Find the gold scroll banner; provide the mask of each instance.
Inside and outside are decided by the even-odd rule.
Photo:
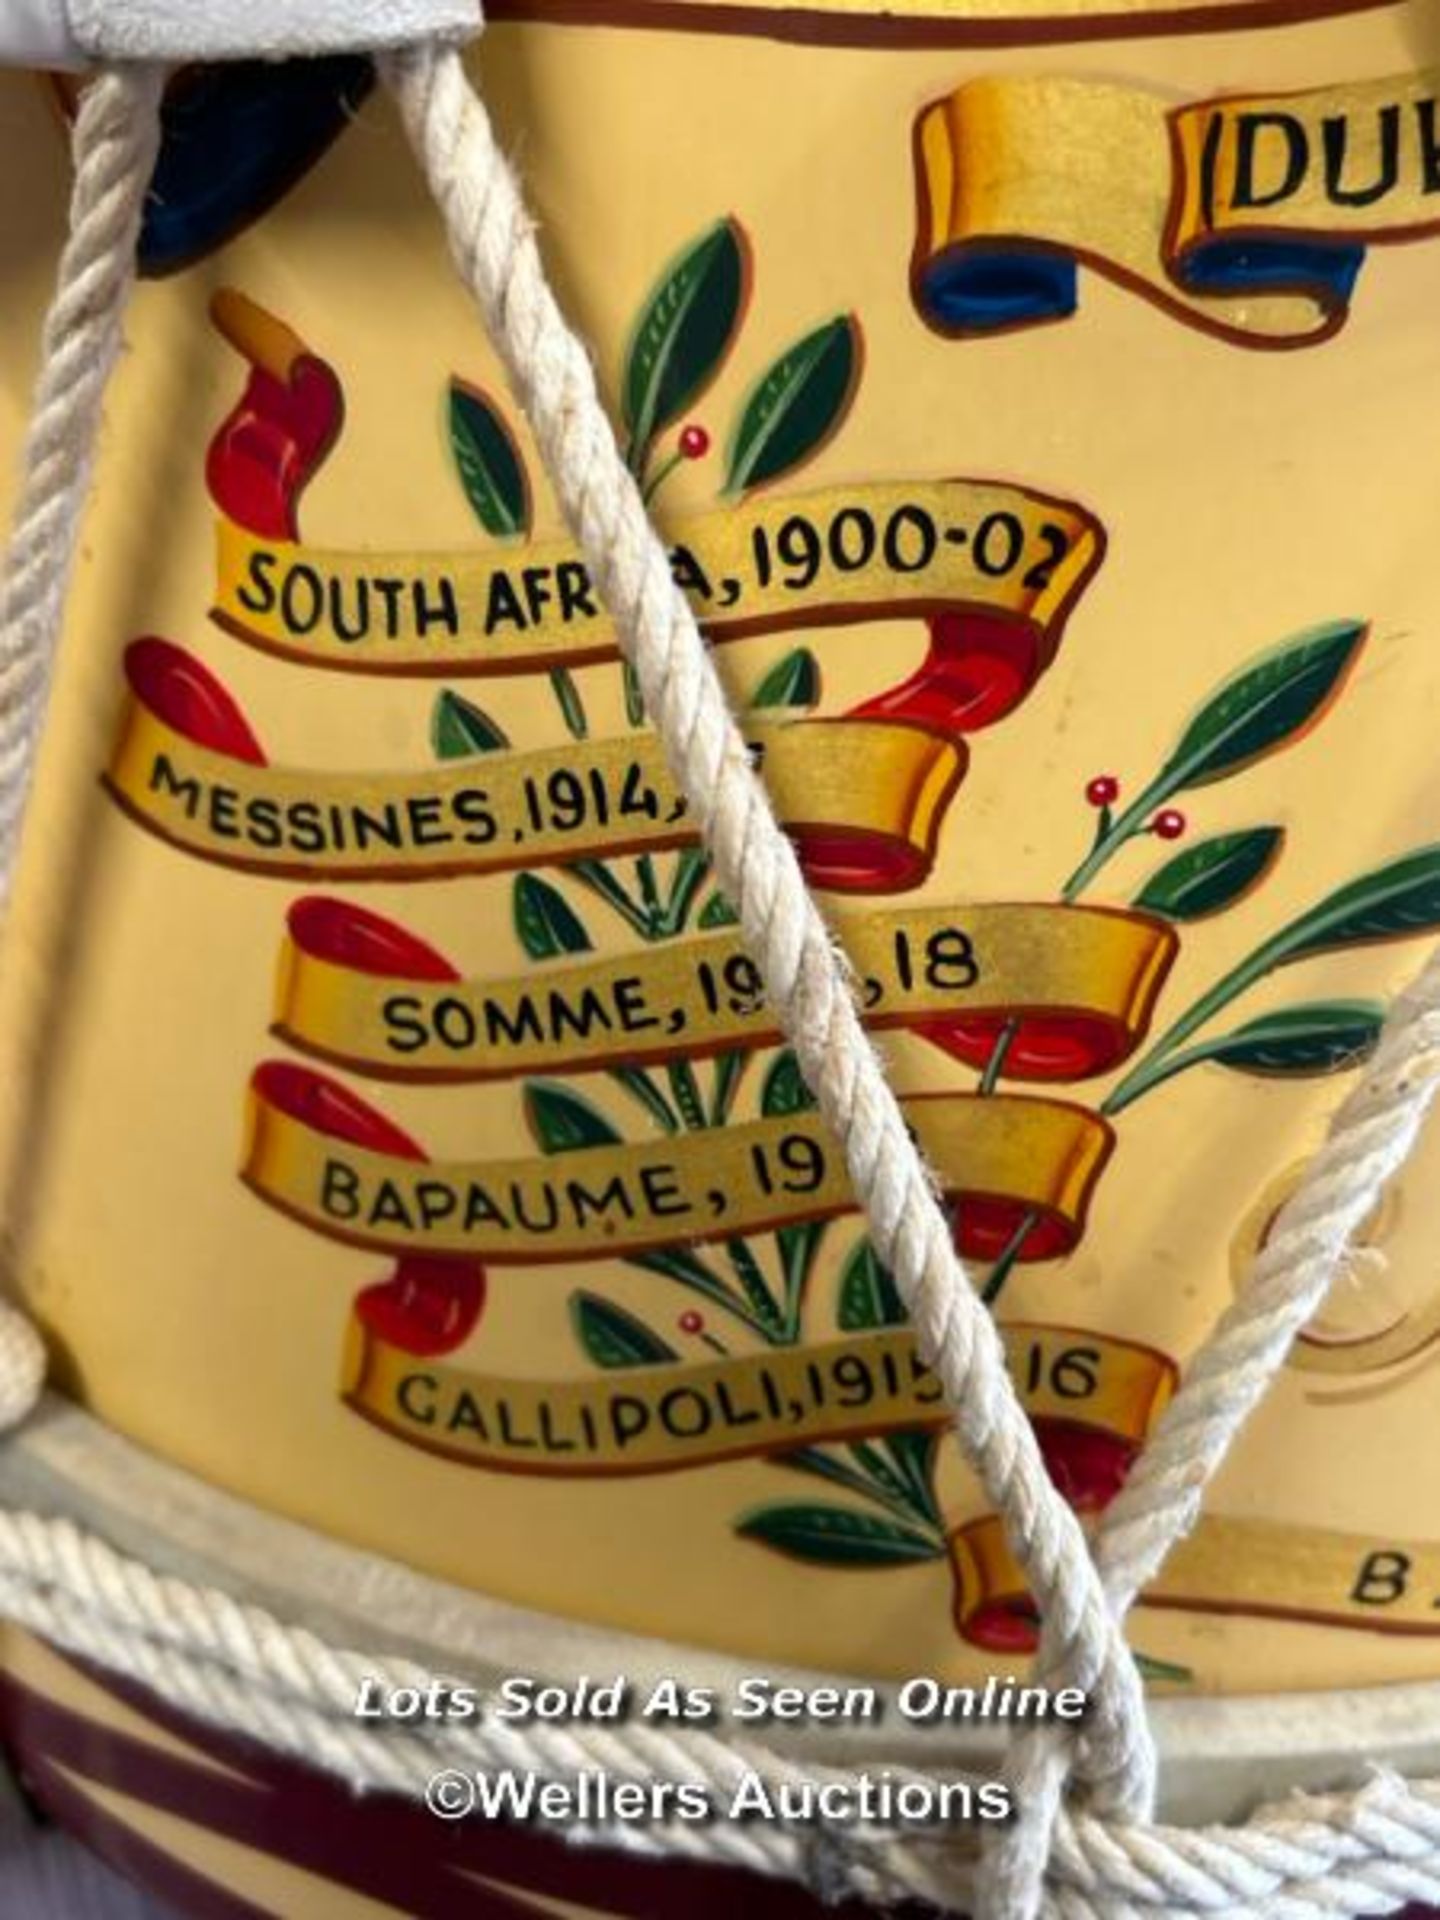
[[[131,690],[106,783],[115,798],[139,823],[188,852],[227,866],[265,874],[375,880],[491,873],[617,851],[675,847],[698,838],[652,733],[522,752],[500,752],[434,769],[381,774],[315,772],[250,764],[197,745],[167,723]],[[777,811],[803,849],[808,837],[832,852],[841,841],[858,867],[877,863],[866,889],[913,885],[928,871],[943,815],[964,769],[961,748],[924,728],[889,722],[822,720],[755,725],[747,729]],[[848,885],[844,875],[811,874],[817,884]]]
[[[713,641],[775,630],[967,609],[1025,619],[1053,638],[1102,556],[1103,536],[1097,522],[1075,504],[1006,484],[959,479],[861,485],[745,504],[679,522],[671,566]],[[566,542],[442,553],[332,550],[269,540],[222,518],[218,524],[215,620],[228,631],[266,650],[316,666],[367,672],[505,674],[618,656],[612,620],[599,603],[577,550]]]
[[[350,1325],[344,1367],[343,1396],[355,1410],[400,1440],[483,1469],[573,1477],[660,1473],[803,1445],[949,1423],[942,1389],[918,1355],[908,1327],[697,1364],[662,1364],[616,1370],[598,1378],[521,1378],[454,1367],[415,1357],[371,1330],[357,1312]],[[1061,1327],[1018,1324],[1001,1329],[1011,1376],[1032,1419],[1059,1418],[1139,1438],[1171,1389],[1175,1370],[1163,1354],[1127,1341]]]
[[[640,1144],[588,1147],[547,1156],[476,1162],[414,1161],[351,1146],[284,1110],[259,1086],[251,1085],[242,1177],[263,1199],[330,1238],[381,1251],[464,1255],[495,1264],[525,1265],[605,1259],[675,1244],[720,1239],[842,1214],[857,1207],[841,1157],[818,1114],[802,1113]],[[963,1206],[957,1231],[965,1245],[968,1195],[978,1231],[996,1201],[1014,1220],[1032,1211],[1036,1222],[1020,1257],[1040,1259],[1071,1248],[1082,1234],[1090,1195],[1114,1139],[1104,1120],[1070,1103],[1030,1098],[941,1095],[911,1097],[904,1105],[928,1159]]]
[[[1417,1542],[1272,1521],[1203,1515],[1192,1532],[1175,1546],[1157,1577],[1139,1596],[1139,1604],[1192,1612],[1267,1617],[1387,1633],[1440,1636],[1440,1542]],[[999,1517],[989,1516],[957,1529],[948,1541],[955,1584],[955,1621],[962,1636],[981,1646],[1004,1644],[1004,1623],[1034,1617],[1024,1578],[1006,1546]]]
[[[1086,263],[1205,330],[1251,347],[1299,345],[1322,340],[1343,324],[1366,242],[1407,240],[1440,230],[1440,143],[1436,123],[1437,74],[1424,72],[1291,94],[1224,97],[1173,109],[1162,99],[1130,88],[1073,79],[1005,77],[970,82],[923,112],[916,129],[918,219],[912,287],[923,317],[942,333],[977,334],[1067,318],[1076,306],[1076,262]]]
[[[367,972],[307,948],[295,915],[282,947],[275,1014],[277,1034],[308,1052],[382,1076],[418,1080],[480,1080],[514,1076],[537,1069],[579,1071],[612,1063],[698,1056],[737,1044],[766,1045],[780,1039],[755,967],[736,932],[722,930],[621,957],[537,965],[510,979],[419,980]],[[988,1013],[1070,1020],[1104,1033],[1097,1043],[1111,1062],[1127,1053],[1146,1028],[1176,944],[1168,924],[1141,914],[1071,906],[986,904],[965,907],[904,909],[840,918],[837,928],[858,980],[868,1026],[919,1028]]]

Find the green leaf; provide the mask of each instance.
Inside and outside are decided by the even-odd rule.
[[[668,938],[684,929],[696,900],[710,873],[711,861],[709,853],[702,847],[691,847],[681,850],[675,865],[663,914],[663,935]]]
[[[882,1501],[894,1492],[889,1484],[879,1487],[835,1449],[816,1446],[803,1446],[766,1456],[767,1464],[788,1471],[796,1472],[840,1486],[865,1498]]]
[[[941,1522],[934,1484],[934,1465],[939,1436],[935,1430],[907,1429],[883,1437],[878,1444],[894,1459],[898,1471],[909,1487],[919,1510],[927,1514],[937,1522]]]
[[[724,1302],[726,1292],[724,1284],[694,1251],[678,1246],[626,1255],[627,1264],[677,1282],[716,1300]]]
[[[722,1126],[728,1118],[736,1089],[750,1058],[748,1051],[737,1049],[719,1054],[715,1060],[710,1115],[710,1126]]]
[[[566,954],[590,951],[593,944],[585,928],[567,901],[550,883],[531,873],[522,873],[515,881],[513,892],[513,918],[517,934],[526,952],[532,959],[543,960]]]
[[[806,1085],[793,1052],[786,1050],[775,1057],[768,1068],[762,1086],[759,1109],[764,1118],[781,1117],[815,1109],[815,1097]]]
[[[1112,1117],[1177,1070],[1175,1051],[1250,987],[1276,969],[1325,952],[1440,931],[1440,845],[1432,845],[1399,858],[1339,888],[1266,940],[1188,1008],[1107,1096],[1100,1111]],[[1184,1058],[1202,1057],[1200,1048]]]
[[[585,739],[588,734],[588,722],[583,703],[571,671],[564,668],[552,668],[549,673],[549,681],[567,730],[575,740]]]
[[[811,1446],[770,1455],[768,1464],[823,1480],[886,1507],[904,1521],[917,1520],[923,1524],[933,1518],[929,1506],[914,1500],[913,1492],[883,1453],[863,1443],[852,1443],[849,1449],[853,1462],[835,1449]]]
[[[719,892],[711,894],[697,918],[697,926],[708,930],[738,924],[738,915],[723,896]]]
[[[529,520],[529,499],[523,464],[503,417],[482,392],[453,377],[449,387],[449,434],[452,451],[464,490],[479,522],[496,538],[514,538],[526,532]]]
[[[626,1090],[648,1113],[665,1133],[674,1133],[680,1130],[680,1121],[651,1076],[642,1068],[624,1065],[609,1069],[609,1077]]]
[[[1180,922],[1195,921],[1235,904],[1257,885],[1277,858],[1285,835],[1279,827],[1262,827],[1213,836],[1196,844],[1175,856],[1153,875],[1136,898],[1135,906]]]
[[[872,1498],[903,1502],[907,1512],[923,1520],[929,1517],[925,1509],[916,1510],[911,1489],[897,1467],[894,1459],[879,1441],[860,1438],[847,1442],[847,1451],[872,1489]]]
[[[686,1128],[697,1131],[706,1129],[709,1124],[695,1072],[689,1061],[682,1057],[667,1062],[666,1073],[674,1103]]]
[[[725,1242],[726,1252],[749,1309],[760,1323],[776,1331],[783,1330],[783,1320],[780,1309],[748,1242],[741,1238]]]
[[[777,1229],[774,1236],[783,1274],[787,1323],[798,1327],[815,1258],[828,1230],[828,1222],[812,1221]]]
[[[837,426],[850,405],[858,366],[858,329],[852,317],[844,315],[823,324],[789,348],[771,366],[752,390],[743,408],[730,457],[726,491],[735,494],[774,480],[809,458]]]
[[[904,1324],[909,1316],[887,1269],[880,1263],[868,1239],[861,1239],[851,1252],[842,1271],[837,1299],[837,1320],[841,1330],[854,1331]]]
[[[696,240],[651,291],[636,324],[624,370],[622,404],[625,422],[630,431],[632,461],[642,457],[657,431],[678,417],[716,373],[733,340],[739,320],[745,278],[743,245],[737,223],[725,218]]]
[[[821,672],[816,656],[807,648],[796,648],[783,657],[765,674],[750,698],[750,708],[784,707],[791,708],[814,708],[821,698]]]
[[[1309,1003],[1275,1011],[1247,1022],[1231,1034],[1197,1049],[1219,1064],[1251,1074],[1283,1077],[1325,1074],[1357,1066],[1374,1051],[1385,1017],[1385,1007],[1378,1002],[1357,1000]]]
[[[1163,1682],[1173,1684],[1193,1684],[1196,1675],[1192,1669],[1148,1656],[1136,1650],[1131,1651],[1136,1668],[1142,1679],[1148,1682]]]
[[[623,1138],[604,1115],[588,1101],[556,1083],[536,1080],[525,1084],[524,1103],[528,1122],[543,1151],[548,1154],[598,1146],[623,1144]]]
[[[821,1503],[776,1503],[752,1510],[737,1521],[736,1532],[795,1559],[814,1564],[855,1567],[876,1567],[909,1564],[943,1557],[944,1549],[937,1539],[893,1521],[850,1508]]]
[[[570,1296],[569,1311],[573,1327],[588,1357],[601,1368],[622,1368],[647,1365],[678,1360],[679,1354],[635,1316],[612,1302],[586,1291],[578,1291]]]
[[[491,717],[478,707],[448,689],[439,694],[432,711],[431,736],[433,751],[443,760],[469,757],[506,748],[510,743],[505,733]]]
[[[605,861],[595,858],[581,858],[567,863],[567,873],[599,897],[636,932],[646,939],[654,938],[649,917],[645,909],[633,901],[617,880]]]
[[[1440,848],[1439,844],[1420,849],[1345,885],[1289,925],[1274,939],[1287,961],[1331,950],[1436,931],[1440,926]]]
[[[1343,619],[1306,630],[1249,663],[1211,695],[1190,723],[1154,785],[1168,794],[1227,778],[1302,733],[1320,717],[1358,655],[1367,631],[1364,622]]]
[[[1367,1000],[1337,1000],[1302,1004],[1260,1015],[1230,1033],[1203,1040],[1183,1051],[1170,1047],[1147,1061],[1137,1083],[1140,1092],[1161,1084],[1199,1065],[1216,1064],[1237,1072],[1268,1077],[1312,1077],[1349,1070],[1363,1063],[1376,1046],[1386,1013],[1382,1004]],[[1139,1094],[1129,1090],[1107,1104],[1113,1113]]]

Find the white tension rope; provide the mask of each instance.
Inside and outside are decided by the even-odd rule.
[[[1202,1346],[1091,1546],[1049,1477],[1009,1377],[997,1331],[956,1254],[936,1193],[852,1001],[850,978],[756,776],[712,661],[617,447],[586,352],[560,314],[515,180],[454,44],[479,22],[462,0],[70,0],[69,7],[0,4],[0,49],[26,46],[14,23],[65,25],[73,48],[104,63],[77,114],[71,227],[47,329],[0,601],[0,887],[8,887],[89,479],[105,386],[116,355],[157,136],[164,65],[187,58],[371,49],[398,107],[464,278],[527,418],[558,502],[606,603],[675,777],[699,824],[777,1017],[844,1157],[874,1245],[906,1303],[921,1352],[943,1382],[960,1447],[995,1505],[1042,1614],[1037,1681],[1084,1688],[1094,1704],[1082,1727],[1022,1730],[1006,1761],[1017,1817],[985,1835],[979,1864],[932,1842],[858,1828],[818,1855],[782,1829],[724,1823],[647,1835],[605,1829],[605,1843],[737,1863],[885,1903],[912,1894],[992,1920],[1200,1913],[1287,1919],[1389,1912],[1410,1900],[1440,1901],[1440,1783],[1381,1776],[1359,1791],[1295,1800],[1237,1827],[1190,1830],[1154,1825],[1155,1751],[1122,1623],[1131,1603],[1196,1517],[1205,1485],[1340,1270],[1351,1235],[1414,1144],[1440,1071],[1440,952],[1393,1008],[1376,1051],[1234,1302]],[[414,1794],[439,1761],[524,1765],[565,1775],[588,1765],[639,1778],[683,1771],[723,1787],[745,1766],[773,1779],[840,1778],[700,1729],[661,1734],[649,1726],[371,1733],[351,1713],[360,1676],[415,1682],[399,1661],[339,1649],[217,1591],[158,1576],[65,1520],[0,1509],[0,1613],[163,1694],[206,1722],[255,1737],[361,1787]],[[37,1331],[14,1306],[0,1308],[0,1424],[19,1423],[38,1399],[45,1363]]]

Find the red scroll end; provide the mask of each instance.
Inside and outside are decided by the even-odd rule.
[[[307,955],[370,976],[428,982],[455,982],[463,976],[442,954],[392,920],[346,901],[313,894],[296,901],[288,911],[287,922],[292,941]]]
[[[1041,633],[1028,622],[975,612],[951,612],[934,615],[928,622],[930,646],[925,659],[909,678],[852,710],[855,716],[923,724],[945,734],[976,732],[1003,719],[1025,699],[1053,656],[1053,647],[1043,650]]]
[[[1114,1432],[1061,1418],[1035,1417],[1034,1430],[1045,1464],[1057,1489],[1078,1514],[1098,1514],[1118,1492],[1136,1456],[1139,1443]],[[1033,1651],[1038,1643],[1040,1623],[1038,1611],[1006,1549],[995,1557],[995,1567],[981,1597],[973,1605],[964,1605],[964,1593],[957,1597],[956,1624],[965,1641],[992,1653],[1015,1654]],[[992,1518],[969,1530],[981,1538],[988,1530],[999,1540],[1001,1523]]]
[[[801,824],[790,827],[789,833],[806,880],[814,888],[843,893],[886,894],[906,891],[922,883],[928,876],[934,857],[929,850],[883,834],[832,827],[812,828]]]
[[[1014,1257],[1021,1263],[1050,1260],[1070,1253],[1079,1242],[1083,1226],[1058,1213],[1007,1196],[948,1192],[946,1197],[952,1204],[952,1236],[956,1250],[964,1260],[989,1263],[1005,1255],[1030,1215],[1031,1222]]]
[[[1005,1044],[1003,1072],[1005,1079],[1035,1082],[1066,1082],[1103,1074],[1119,1064],[1132,1050],[1136,1039],[1119,1020],[1077,1010],[1031,1014],[1016,1010],[917,1024],[914,1030],[953,1057],[978,1070],[985,1069],[1011,1022],[1015,1021],[1013,1036]]]
[[[989,1515],[960,1527],[949,1537],[955,1588],[953,1618],[963,1640],[993,1653],[1014,1654],[1033,1651],[1039,1641],[1039,1613],[1008,1544],[999,1516]],[[1032,1425],[1044,1462],[1057,1490],[1079,1515],[1101,1514],[1119,1492],[1143,1444],[1143,1431],[1133,1436],[1062,1416],[1036,1415]]]
[[[452,1351],[464,1343],[480,1319],[486,1295],[486,1270],[478,1263],[437,1256],[405,1255],[397,1261],[391,1278],[361,1290],[354,1303],[357,1316],[375,1336],[420,1358],[434,1358]]]
[[[200,746],[252,765],[266,765],[266,756],[235,699],[203,664],[183,649],[158,637],[146,637],[132,643],[125,652],[124,667],[131,689],[142,704],[173,729]]]
[[[916,732],[930,737],[909,770],[893,776],[905,812],[886,827],[859,827],[823,817],[815,821],[789,820],[786,830],[808,883],[815,888],[842,893],[881,894],[905,892],[925,882],[933,867],[939,830],[951,802],[968,772],[969,749],[959,738],[942,739],[931,727]]]
[[[1120,1432],[1052,1416],[1035,1416],[1032,1425],[1045,1465],[1056,1488],[1077,1513],[1098,1513],[1104,1510],[1120,1490],[1134,1462],[1141,1443]]]
[[[1033,1653],[1039,1644],[1040,1618],[1037,1607],[1028,1593],[997,1596],[982,1603],[966,1614],[961,1633],[966,1642],[990,1652],[1005,1654]]]
[[[405,1254],[397,1260],[390,1278],[361,1290],[354,1303],[357,1316],[373,1335],[420,1358],[438,1357],[460,1346],[479,1322],[486,1296],[486,1273],[480,1262],[448,1256]],[[358,1148],[423,1163],[428,1157],[412,1138],[381,1113],[329,1077],[289,1062],[269,1061],[254,1070],[251,1087],[261,1099],[315,1131]]]
[[[207,453],[206,480],[213,501],[229,518],[253,534],[273,539],[296,540],[300,496],[338,437],[344,414],[343,393],[336,373],[279,320],[233,289],[222,289],[211,301],[211,318],[220,333],[250,362],[251,372],[242,398],[215,433]]]
[[[251,1082],[254,1093],[268,1105],[315,1132],[357,1148],[414,1162],[426,1162],[429,1156],[406,1132],[339,1082],[309,1068],[288,1061],[265,1061],[253,1072]]]

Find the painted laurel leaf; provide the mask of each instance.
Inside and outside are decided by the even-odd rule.
[[[588,722],[583,703],[572,674],[565,668],[550,669],[549,681],[567,729],[574,739],[585,739],[588,733]]]
[[[827,322],[792,346],[773,363],[752,391],[744,406],[731,455],[726,490],[733,494],[772,481],[810,457],[843,418],[852,397],[858,361],[858,329],[847,314]]]
[[[1308,629],[1252,662],[1218,689],[1193,718],[1156,783],[1169,793],[1226,778],[1302,733],[1321,713],[1336,693],[1365,640],[1365,623],[1343,620]]]
[[[622,1064],[608,1069],[609,1076],[639,1103],[664,1132],[674,1133],[680,1130],[680,1121],[650,1074],[639,1068]]]
[[[736,1531],[794,1559],[821,1564],[852,1567],[893,1565],[935,1559],[944,1552],[938,1542],[897,1522],[849,1508],[821,1503],[777,1503],[757,1509],[739,1519]]]
[[[1385,1016],[1384,1006],[1372,1001],[1338,1001],[1311,1003],[1283,1009],[1256,1018],[1206,1049],[1215,1062],[1242,1072],[1268,1076],[1313,1075],[1339,1071],[1359,1064],[1374,1050]]]
[[[720,893],[714,893],[706,902],[698,917],[697,924],[706,930],[738,924],[738,915],[728,901]]]
[[[622,1144],[622,1138],[606,1117],[586,1100],[565,1088],[549,1082],[533,1081],[527,1084],[524,1097],[527,1119],[538,1142],[546,1153],[565,1152],[581,1148]]]
[[[502,416],[481,392],[454,378],[449,386],[449,435],[453,455],[465,494],[481,525],[495,538],[513,538],[525,532],[529,521],[528,488],[520,456]]]
[[[570,1297],[569,1312],[577,1336],[591,1362],[603,1368],[624,1368],[678,1360],[679,1354],[636,1317],[613,1303],[589,1292],[578,1291]]]
[[[1169,861],[1148,881],[1134,902],[1137,907],[1182,922],[1195,921],[1235,904],[1258,884],[1275,860],[1283,842],[1283,830],[1277,827],[1263,827],[1214,836],[1192,846]]]
[[[787,1297],[801,1302],[818,1250],[826,1235],[826,1222],[808,1222],[801,1225],[777,1229],[775,1237],[785,1281]]]
[[[851,1253],[842,1272],[837,1303],[837,1322],[843,1331],[856,1331],[905,1323],[907,1311],[890,1275],[877,1258],[868,1240],[861,1240]]]
[[[642,1270],[652,1272],[710,1295],[722,1290],[722,1284],[700,1257],[688,1249],[673,1247],[627,1256],[627,1263]]]
[[[920,1510],[938,1517],[933,1486],[933,1463],[939,1436],[933,1431],[917,1430],[903,1430],[885,1437],[879,1444],[890,1455]]]
[[[1330,950],[1440,930],[1440,848],[1439,844],[1418,850],[1340,888],[1285,929],[1275,941],[1287,961]]]
[[[515,881],[513,897],[513,917],[517,933],[526,952],[532,959],[543,960],[563,954],[590,951],[592,943],[584,927],[564,897],[552,885],[535,875],[524,872]]]
[[[501,727],[483,710],[447,689],[438,696],[432,712],[431,734],[433,749],[440,759],[464,758],[505,748],[511,744]]]
[[[784,1325],[779,1307],[766,1282],[764,1275],[747,1241],[738,1239],[726,1242],[726,1252],[732,1269],[741,1286],[750,1309],[762,1323],[774,1329]]]
[[[805,1083],[794,1054],[787,1050],[776,1057],[767,1071],[762,1088],[760,1106],[762,1115],[767,1118],[784,1116],[813,1109],[816,1103],[814,1097]]]
[[[651,292],[640,315],[627,358],[622,399],[624,417],[635,447],[643,450],[659,430],[677,417],[714,375],[731,345],[739,318],[744,282],[744,256],[738,227],[729,219],[720,221],[697,240]]]
[[[712,1124],[720,1124],[728,1116],[735,1091],[749,1061],[749,1053],[739,1049],[721,1054],[716,1058],[712,1096]]]
[[[819,664],[815,656],[808,648],[798,648],[787,654],[764,675],[751,697],[751,708],[779,707],[796,708],[812,708],[819,703],[821,692],[821,678]]]

